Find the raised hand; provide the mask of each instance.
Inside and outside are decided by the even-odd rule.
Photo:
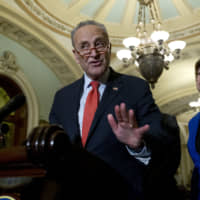
[[[143,139],[143,134],[147,131],[149,130],[149,125],[145,125],[141,127],[138,127],[137,122],[134,115],[134,111],[131,109],[127,111],[126,108],[126,104],[124,103],[119,104],[121,105],[116,105],[114,109],[115,110],[116,120],[114,118],[112,114],[108,114],[107,117],[109,123],[113,131],[113,132],[119,141],[125,144],[129,147],[133,149],[136,149],[140,147],[142,143]]]

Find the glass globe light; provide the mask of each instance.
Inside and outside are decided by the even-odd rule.
[[[132,55],[131,57],[131,51],[126,49],[121,49],[123,50],[119,50],[117,53],[117,57],[121,60],[127,59],[127,60],[131,59]]]
[[[199,107],[200,105],[198,102],[194,101],[193,101],[189,103],[189,106],[192,107]]]
[[[172,62],[174,60],[174,56],[171,54],[167,55],[165,55],[164,58],[165,61]]]
[[[168,48],[169,47],[171,51],[174,51],[178,49],[183,50],[181,49],[185,48],[186,44],[186,42],[179,40],[175,41],[173,41],[168,44]]]
[[[135,37],[128,37],[130,38],[125,38],[123,41],[123,45],[124,43],[125,47],[129,48],[134,47],[138,47],[140,43],[140,39]]]
[[[166,41],[169,37],[169,33],[166,31],[154,31],[151,35],[151,39],[155,42],[157,42],[161,40],[162,41]]]

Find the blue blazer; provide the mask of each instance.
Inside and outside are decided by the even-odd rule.
[[[95,116],[90,129],[88,138],[85,147],[86,150],[106,162],[124,178],[130,186],[133,194],[142,194],[143,184],[143,180],[146,170],[146,166],[128,153],[126,146],[117,140],[107,120],[107,115],[110,113],[114,114],[114,106],[122,102],[126,103],[127,109],[133,109],[139,126],[150,124],[150,131],[144,136],[148,147],[154,152],[153,148],[158,146],[161,147],[163,143],[167,142],[167,133],[162,130],[160,122],[161,118],[161,114],[153,99],[152,94],[146,81],[136,77],[121,74],[114,72],[111,68],[111,72],[101,101],[95,114]],[[58,91],[55,96],[51,111],[49,117],[50,123],[61,125],[69,136],[71,143],[81,145],[80,133],[78,121],[78,111],[84,83],[84,77]],[[155,151],[159,151],[158,147]]]
[[[194,164],[194,168],[192,178],[191,187],[191,191],[192,199],[196,200],[200,200],[200,155],[197,151],[195,143],[196,143],[196,138],[199,131],[200,113],[197,113],[189,122],[189,135],[188,142],[187,144],[189,153],[192,159]],[[200,146],[200,142],[199,140],[199,144]]]

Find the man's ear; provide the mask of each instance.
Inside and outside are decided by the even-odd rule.
[[[80,65],[79,56],[75,49],[72,50],[72,51],[74,55],[75,59],[78,65],[79,63]]]

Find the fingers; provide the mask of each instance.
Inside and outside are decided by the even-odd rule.
[[[114,109],[115,109],[115,112],[116,118],[119,123],[122,122],[127,122],[128,123],[129,122],[128,117],[127,110],[126,112],[126,107],[125,103],[121,103],[120,105],[116,105]]]
[[[132,129],[133,127],[136,128],[137,127],[136,120],[134,116],[134,112],[131,108],[128,112],[129,125]]]
[[[116,119],[118,122],[119,123],[125,124],[130,126],[131,128],[136,127],[137,127],[136,121],[134,115],[134,111],[131,109],[127,111],[126,106],[126,104],[124,103],[119,104],[121,105],[116,105],[115,107],[115,111]]]
[[[134,128],[138,128],[138,126],[134,113],[133,109],[130,109],[127,111],[125,102],[120,104],[121,105],[116,105],[114,109],[115,111],[116,121],[111,113],[110,115],[109,113],[108,117],[108,121],[112,129],[117,129],[118,124],[120,124],[122,126],[128,128],[126,127]],[[144,132],[150,128],[148,126],[144,126]],[[143,130],[143,127],[141,127],[142,129],[140,130]]]
[[[133,109],[126,110],[126,106],[125,103],[121,103],[120,105],[117,105],[114,107],[115,115],[116,118],[114,118],[113,114],[108,114],[107,116],[108,122],[112,130],[116,137],[120,142],[125,144],[131,147],[132,148],[137,148],[141,144],[143,136],[144,133],[149,130],[150,126],[149,125],[145,125],[141,127],[138,127],[135,117]]]
[[[107,117],[109,124],[113,131],[114,133],[117,128],[117,124],[112,114],[108,114]]]
[[[147,124],[143,126],[139,128],[138,127],[138,132],[142,135],[149,130],[150,126]]]
[[[122,121],[128,123],[129,123],[129,119],[128,114],[126,108],[126,104],[125,103],[121,103],[119,107],[119,111],[122,118]]]
[[[120,110],[120,106],[118,105],[117,104],[114,108],[117,121],[120,122],[122,122],[123,121],[122,116]]]

